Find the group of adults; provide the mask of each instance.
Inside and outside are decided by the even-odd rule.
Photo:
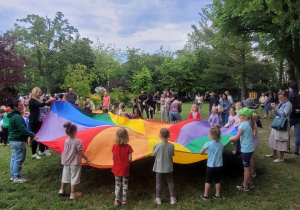
[[[229,113],[230,109],[233,103],[233,99],[228,90],[218,96],[217,97],[216,92],[212,91],[210,94],[210,92],[206,92],[204,99],[204,100],[209,102],[209,115],[211,115],[211,110],[213,106],[219,107],[218,108],[219,112],[221,116],[223,126],[228,123]]]
[[[178,101],[178,96],[175,92],[173,88],[171,88],[170,91],[163,91],[161,95],[159,91],[157,91],[153,96],[149,93],[146,95],[142,89],[141,94],[138,98],[138,102],[140,102],[140,110],[143,117],[144,110],[146,112],[147,118],[153,120],[153,114],[155,114],[155,109],[159,113],[160,111],[161,117],[161,121],[170,122],[168,123],[173,123],[176,121],[180,122],[181,120],[181,114],[180,116],[181,108],[181,102]]]

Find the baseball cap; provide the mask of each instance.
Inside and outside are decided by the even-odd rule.
[[[253,112],[251,111],[252,110],[246,107],[245,107],[240,110],[236,110],[236,113],[247,116],[248,118],[252,118],[253,114]]]

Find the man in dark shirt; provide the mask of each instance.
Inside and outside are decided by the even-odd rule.
[[[172,104],[173,101],[177,99],[178,99],[178,95],[174,92],[174,88],[171,88],[170,90],[171,96],[170,94],[170,99],[168,103],[171,104]]]
[[[211,115],[211,110],[213,106],[218,106],[219,104],[219,98],[217,97],[215,92],[213,90],[210,97],[208,97],[209,92],[206,93],[205,96],[204,100],[209,101],[209,115]]]
[[[74,104],[75,104],[75,102],[77,99],[77,95],[74,93],[72,88],[69,88],[69,92],[67,94],[66,99],[69,103]]]
[[[139,96],[138,100],[140,103],[142,117],[143,115],[143,111],[145,110],[146,106],[145,101],[147,98],[147,97],[144,93],[144,91],[141,91],[141,95]]]

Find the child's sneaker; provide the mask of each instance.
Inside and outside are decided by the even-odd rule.
[[[170,203],[172,204],[175,204],[177,202],[176,198],[172,196],[170,199]]]
[[[48,149],[47,151],[46,149],[45,154],[47,156],[51,156],[51,154]]]
[[[120,202],[119,201],[115,201],[114,204],[115,207],[119,207],[120,206]]]
[[[122,207],[124,207],[128,204],[127,201],[123,201],[122,203]]]
[[[255,187],[253,183],[249,183],[248,186],[248,188],[252,188],[253,189]]]
[[[73,199],[82,197],[82,193],[80,192],[74,192],[76,193],[71,193],[70,195],[70,199]]]
[[[161,205],[161,198],[157,198],[156,197],[155,202],[157,205]]]
[[[223,197],[220,195],[214,195],[213,198],[216,199],[221,199]]]
[[[40,156],[46,155],[45,151],[43,152],[39,151],[38,154]]]
[[[256,176],[256,171],[255,169],[252,173],[252,177],[255,178]]]
[[[208,196],[203,193],[202,195],[201,193],[199,197],[204,200],[207,200],[208,198]]]
[[[236,187],[238,190],[242,190],[246,192],[250,191],[249,190],[248,186],[244,187],[242,183],[241,185],[236,186]]]
[[[41,157],[39,155],[35,154],[31,156],[32,158],[41,159]]]

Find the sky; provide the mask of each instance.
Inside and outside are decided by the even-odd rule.
[[[30,14],[35,14],[44,17],[54,18],[57,11],[62,12],[71,25],[78,29],[81,37],[86,37],[94,41],[98,40],[105,44],[113,44],[118,48],[126,51],[126,47],[134,47],[150,53],[158,50],[162,46],[167,50],[174,51],[182,49],[187,40],[187,33],[192,32],[191,25],[196,24],[200,19],[198,12],[213,0],[4,0],[0,1],[0,32],[4,33],[8,30],[13,29],[17,19],[21,19]]]

